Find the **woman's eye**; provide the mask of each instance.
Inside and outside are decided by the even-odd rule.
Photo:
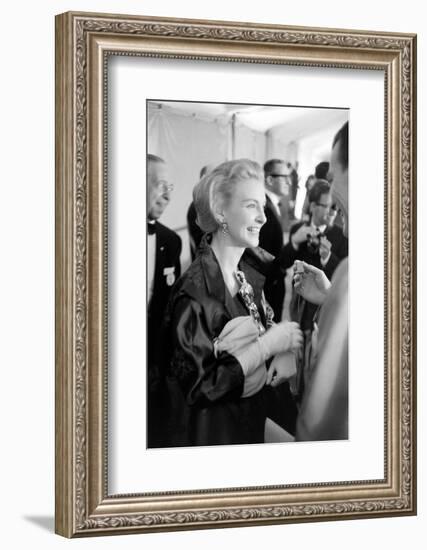
[[[250,203],[246,206],[249,208],[254,208],[256,207],[255,203]]]

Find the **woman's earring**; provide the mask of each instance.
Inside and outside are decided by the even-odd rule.
[[[221,222],[222,230],[223,235],[227,235],[228,233],[228,225],[226,221],[222,221],[224,222]]]

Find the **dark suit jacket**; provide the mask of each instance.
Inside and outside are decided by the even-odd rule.
[[[260,232],[259,246],[267,251],[276,258],[270,265],[265,281],[264,288],[265,297],[274,311],[274,320],[280,323],[285,295],[285,280],[286,270],[293,264],[294,258],[293,254],[289,257],[283,253],[283,232],[282,221],[279,217],[277,211],[270,198],[266,194],[266,204],[265,208],[266,222]],[[270,398],[270,418],[291,433],[295,433],[295,429],[297,410],[289,387],[289,383],[285,382],[279,386],[271,389]]]
[[[331,255],[326,265],[322,267],[319,254],[313,254],[308,248],[306,242],[302,243],[296,252],[291,243],[291,238],[295,233],[305,222],[299,222],[292,227],[290,232],[289,241],[282,251],[281,258],[283,264],[288,264],[290,258],[293,258],[292,264],[295,259],[304,261],[322,269],[330,280],[334,272],[341,260],[348,256],[348,240],[344,235],[342,229],[337,226],[327,227],[324,234],[331,243]]]
[[[283,246],[283,231],[281,221],[270,198],[266,194],[266,203],[265,210],[266,222],[263,226],[260,232],[259,242],[259,246],[277,258],[281,253]],[[285,293],[284,274],[282,270],[277,268],[271,270],[267,276],[264,287],[265,296],[267,300],[274,312],[276,322],[280,322]]]
[[[152,447],[160,436],[161,422],[160,416],[164,397],[164,377],[159,366],[159,360],[160,346],[165,345],[161,340],[160,330],[164,317],[166,308],[173,285],[181,273],[180,257],[182,246],[181,238],[176,233],[159,222],[156,222],[156,244],[155,267],[152,296],[148,305],[147,326],[147,385],[148,391],[147,395],[148,401],[148,446]],[[173,273],[168,275],[163,272],[168,268],[173,268]]]

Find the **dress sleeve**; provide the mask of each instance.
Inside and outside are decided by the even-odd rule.
[[[175,303],[172,315],[172,348],[171,369],[172,373],[177,379],[185,395],[188,404],[204,407],[219,401],[240,399],[243,391],[244,377],[242,367],[235,357],[226,352],[222,352],[215,358],[212,337],[208,332],[207,325],[203,310],[199,303],[186,296],[182,296]]]

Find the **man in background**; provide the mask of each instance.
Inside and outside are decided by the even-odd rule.
[[[170,202],[173,186],[168,180],[166,164],[162,158],[149,154],[147,158],[147,300],[148,306],[147,327],[147,447],[157,447],[162,446],[165,408],[165,377],[160,365],[159,350],[161,345],[160,338],[160,331],[171,289],[181,272],[180,257],[182,246],[181,238],[173,231],[158,221]]]
[[[292,265],[293,258],[285,265],[279,262],[284,242],[281,215],[281,201],[289,196],[289,190],[291,183],[291,169],[283,159],[271,159],[265,163],[264,168],[266,199],[265,213],[266,221],[260,232],[259,246],[273,255],[277,259],[272,264],[272,270],[267,274],[264,286],[265,297],[273,310],[275,322],[280,322],[281,318],[285,293],[285,277],[286,269]],[[272,420],[294,436],[295,432],[297,410],[295,401],[290,389],[289,382],[286,381],[280,385],[271,389],[270,400],[270,411]]]
[[[329,215],[332,204],[332,193],[330,184],[325,180],[318,180],[308,193],[309,211],[309,221],[296,223],[291,229],[288,243],[282,250],[281,256],[285,265],[289,265],[289,258],[301,260],[322,269],[330,280],[339,263],[348,255],[348,240],[341,228],[329,223]]]
[[[280,159],[271,159],[264,164],[264,172],[266,196],[266,203],[265,210],[266,222],[260,230],[259,246],[267,251],[276,258],[280,255],[283,247],[283,233],[280,208],[281,204],[281,200],[289,195],[289,187],[291,183],[290,169],[286,163]],[[267,276],[264,288],[265,295],[267,300],[274,312],[274,319],[277,323],[281,320],[285,289],[284,273],[279,269],[275,269],[272,273]],[[291,261],[288,268],[292,263]]]

